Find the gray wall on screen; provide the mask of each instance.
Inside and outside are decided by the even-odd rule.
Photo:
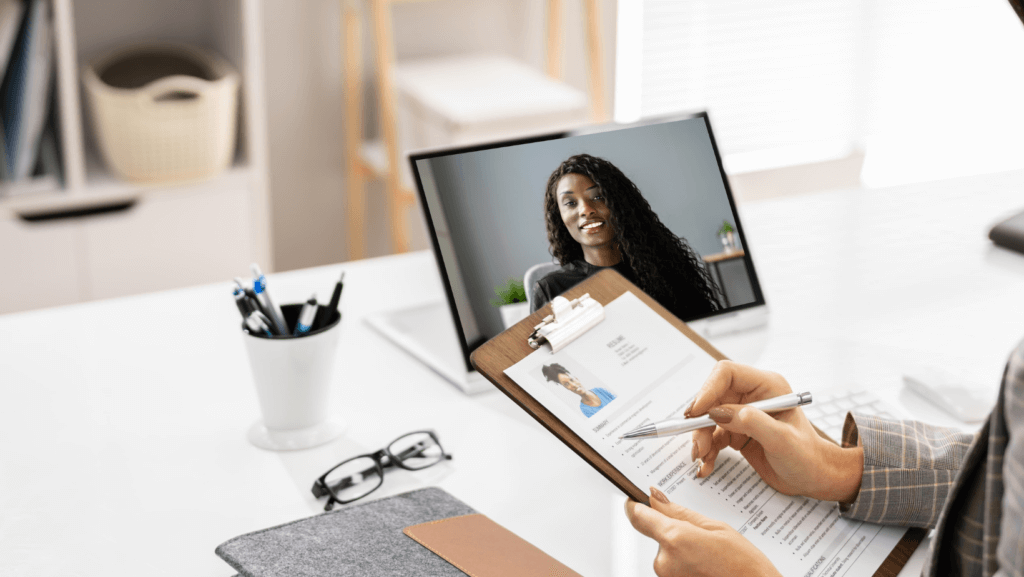
[[[521,279],[526,269],[536,263],[550,261],[543,210],[543,194],[548,177],[563,160],[575,154],[586,153],[610,160],[636,184],[662,221],[676,234],[684,238],[699,255],[719,253],[723,248],[716,234],[724,219],[735,223],[703,118],[694,119],[430,159],[431,164],[474,311],[482,332],[488,338],[504,330],[497,309],[488,302],[494,297],[494,288],[512,277]]]

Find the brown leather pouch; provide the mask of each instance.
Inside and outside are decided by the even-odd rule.
[[[469,514],[406,527],[404,533],[471,577],[580,577],[578,574],[515,534],[481,514]]]

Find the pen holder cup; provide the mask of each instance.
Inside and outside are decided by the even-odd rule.
[[[341,435],[345,428],[344,423],[329,414],[329,404],[332,381],[331,377],[335,354],[339,344],[341,313],[320,305],[316,318],[326,315],[328,320],[318,328],[298,336],[286,335],[265,336],[250,332],[243,323],[242,330],[262,415],[247,433],[249,441],[259,447],[270,450],[294,450],[312,447],[331,441]],[[295,328],[302,304],[280,306],[285,322],[289,328]]]

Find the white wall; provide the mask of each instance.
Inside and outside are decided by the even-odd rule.
[[[275,267],[279,271],[347,260],[345,236],[346,207],[342,149],[343,119],[342,110],[341,0],[264,0],[265,45],[272,219]],[[546,0],[441,0],[396,5],[393,11],[397,58],[404,59],[457,52],[484,51],[514,55],[543,70],[545,62]],[[564,79],[585,92],[587,79],[581,0],[564,0]],[[616,0],[601,0],[606,102],[610,113],[613,93]],[[368,250],[371,256],[389,253],[379,186],[368,187],[370,219]],[[371,75],[373,54],[368,26],[364,26],[364,69]],[[373,101],[370,93],[363,122],[368,132],[373,130]],[[411,236],[419,249],[427,246],[420,231]],[[372,89],[372,78],[366,78],[367,85]]]

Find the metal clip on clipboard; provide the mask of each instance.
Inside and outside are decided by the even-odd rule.
[[[553,314],[545,317],[542,322],[535,327],[533,332],[528,339],[529,345],[534,349],[539,349],[541,345],[546,343],[551,345],[552,353],[557,352],[582,335],[605,318],[603,306],[587,293],[572,301],[560,296],[556,297],[551,301]]]

